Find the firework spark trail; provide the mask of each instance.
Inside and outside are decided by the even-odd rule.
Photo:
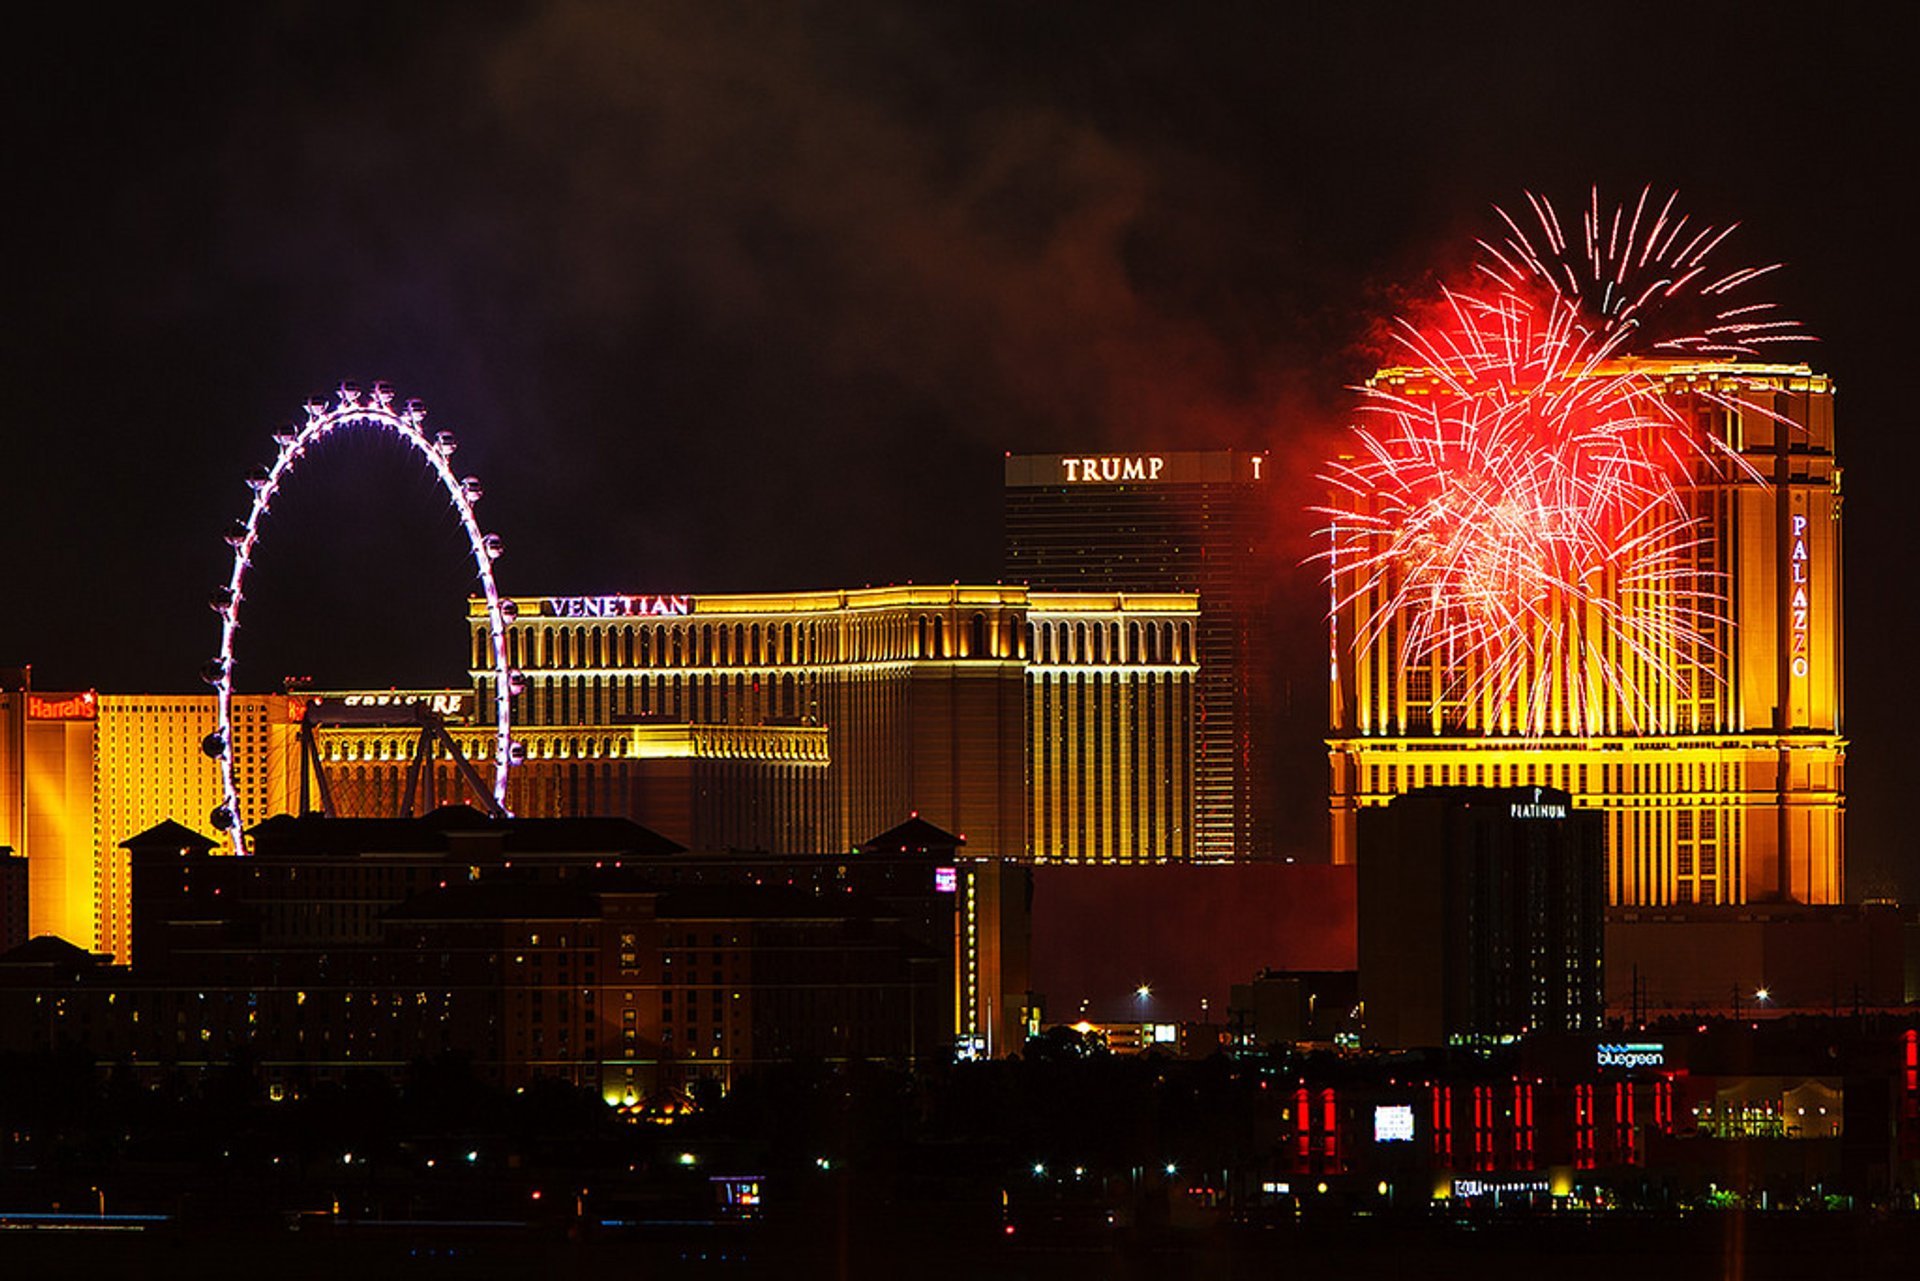
[[[1772,301],[1722,307],[1718,300],[1769,275],[1783,264],[1744,266],[1716,276],[1706,261],[1739,226],[1701,226],[1688,237],[1689,217],[1671,217],[1678,192],[1669,194],[1649,224],[1646,219],[1652,188],[1643,188],[1630,213],[1622,206],[1604,215],[1597,186],[1581,216],[1582,237],[1575,252],[1561,229],[1559,215],[1548,198],[1528,192],[1526,198],[1537,227],[1531,230],[1502,208],[1494,210],[1507,232],[1502,243],[1476,241],[1485,256],[1475,269],[1505,291],[1541,285],[1579,305],[1604,332],[1649,326],[1654,321],[1667,321],[1664,333],[1642,333],[1634,341],[1649,353],[1755,358],[1763,345],[1807,341],[1800,322],[1782,318],[1761,321],[1750,318],[1778,310]]]
[[[1631,206],[1604,211],[1596,187],[1576,223],[1565,223],[1549,199],[1527,192],[1531,224],[1495,209],[1506,235],[1484,242],[1475,269],[1492,290],[1442,291],[1434,319],[1398,322],[1395,340],[1407,360],[1364,386],[1350,454],[1321,477],[1336,490],[1324,557],[1334,614],[1352,611],[1356,656],[1390,645],[1400,673],[1429,672],[1435,698],[1491,732],[1529,736],[1672,730],[1673,702],[1718,679],[1716,637],[1727,623],[1714,547],[1692,497],[1700,483],[1733,474],[1766,483],[1728,440],[1681,414],[1662,379],[1676,357],[1702,363],[1686,386],[1688,399],[1734,413],[1786,421],[1720,362],[1756,357],[1762,345],[1804,340],[1800,324],[1741,294],[1780,264],[1719,269],[1709,261],[1738,225],[1717,228],[1676,213],[1677,192],[1655,203],[1648,187]]]
[[[1376,385],[1366,390],[1357,460],[1336,465],[1327,478],[1354,499],[1338,515],[1329,559],[1337,579],[1349,584],[1336,609],[1375,597],[1355,640],[1355,650],[1372,649],[1399,623],[1396,652],[1402,670],[1435,659],[1449,672],[1441,697],[1450,703],[1518,705],[1521,733],[1596,732],[1605,719],[1609,694],[1626,694],[1626,719],[1641,729],[1649,677],[1675,678],[1672,660],[1700,630],[1692,612],[1641,608],[1638,601],[1692,572],[1687,554],[1697,541],[1682,491],[1697,456],[1685,426],[1644,375],[1602,372],[1619,343],[1581,328],[1575,307],[1561,298],[1528,305],[1516,293],[1492,300],[1445,294],[1447,325],[1403,328],[1400,339],[1420,373],[1418,395]],[[1601,671],[1600,689],[1580,674]]]

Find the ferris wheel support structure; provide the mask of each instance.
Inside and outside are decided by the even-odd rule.
[[[451,433],[426,431],[426,409],[419,400],[408,400],[396,409],[391,388],[377,382],[368,393],[344,383],[331,404],[318,399],[307,402],[305,424],[273,435],[279,451],[272,465],[253,469],[245,479],[254,496],[246,520],[233,522],[225,535],[234,557],[227,582],[216,589],[208,602],[221,619],[220,648],[201,673],[216,692],[217,724],[202,744],[204,753],[220,764],[224,798],[209,820],[230,837],[235,854],[248,853],[236,776],[233,725],[235,646],[248,572],[266,514],[288,476],[312,448],[329,437],[347,431],[385,432],[419,452],[443,487],[470,546],[478,584],[486,602],[493,683],[494,756],[492,790],[495,810],[505,813],[507,782],[516,754],[511,725],[511,704],[519,682],[508,661],[507,632],[512,606],[499,595],[492,565],[503,549],[499,536],[481,531],[474,511],[483,491],[476,477],[457,477],[449,462],[457,444]]]

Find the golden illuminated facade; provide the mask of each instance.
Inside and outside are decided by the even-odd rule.
[[[1030,848],[1035,862],[1098,863],[1193,862],[1196,852],[1195,701],[1197,601],[1194,596],[1032,592],[1028,673]]]
[[[1561,732],[1549,707],[1546,733],[1523,737],[1511,727],[1534,722],[1523,691],[1448,702],[1433,693],[1450,685],[1438,656],[1403,666],[1396,646],[1404,620],[1376,620],[1387,588],[1356,594],[1351,578],[1333,582],[1332,656],[1330,761],[1334,860],[1354,860],[1356,811],[1425,786],[1554,787],[1607,814],[1608,894],[1614,905],[1721,904],[1774,901],[1826,904],[1843,902],[1844,841],[1841,506],[1830,380],[1800,365],[1668,363],[1646,366],[1677,410],[1727,445],[1745,465],[1702,476],[1691,492],[1701,534],[1690,555],[1697,602],[1680,602],[1683,613],[1709,619],[1692,651],[1634,672],[1657,719],[1657,733],[1636,732],[1639,716],[1619,703],[1602,707],[1604,733],[1577,736]],[[1528,686],[1551,691],[1576,678],[1609,689],[1598,673],[1589,671]],[[1357,653],[1355,638],[1378,631],[1379,641]],[[1389,370],[1380,377],[1413,381],[1419,374]]]
[[[585,805],[593,793],[631,779],[629,797],[656,801],[621,810],[688,846],[797,852],[847,849],[914,812],[967,837],[970,848],[993,855],[1024,850],[1022,594],[998,588],[905,587],[869,590],[714,596],[521,597],[511,601],[510,660],[525,682],[513,715],[527,758],[514,787],[535,814],[546,804]],[[478,662],[472,675],[482,704],[491,700],[491,669]],[[476,603],[472,617],[476,658],[485,651],[484,607]]]
[[[795,834],[823,830],[828,739],[823,727],[629,723],[592,725],[515,727],[515,739],[525,756],[509,776],[508,811],[523,817],[620,816],[634,818],[680,844],[704,849],[785,850]],[[344,818],[400,815],[419,734],[418,726],[325,726],[317,737],[337,813]],[[450,735],[467,759],[485,766],[494,748],[493,728],[473,723],[471,691],[410,691],[391,696],[454,704],[444,718]],[[415,814],[449,802],[481,806],[441,747],[435,743],[413,804]],[[318,794],[310,797],[311,808],[320,809]],[[355,699],[368,695],[335,695],[325,697]]]
[[[970,854],[1046,861],[1156,862],[1191,858],[1194,597],[1030,592],[1025,587],[911,586],[862,590],[715,596],[514,598],[509,659],[524,681],[514,718],[526,754],[508,798],[518,814],[598,811],[627,814],[688,846],[802,852],[847,848],[913,813],[965,837]],[[399,752],[399,734],[334,730],[329,754]],[[491,693],[482,602],[471,612],[475,690],[483,706]]]
[[[86,949],[92,946],[95,933],[93,787],[96,695],[92,691],[54,692],[32,690],[23,678],[16,687],[0,692],[0,842],[28,860],[29,934],[55,935]]]
[[[33,691],[0,692],[0,845],[11,845],[29,860],[30,933],[52,934],[125,963],[130,958],[130,891],[127,856],[118,843],[167,819],[201,824],[222,799],[218,771],[199,746],[215,723],[214,695],[122,695]],[[297,780],[287,699],[279,695],[235,699],[236,764],[247,823],[291,809],[290,783]]]
[[[1129,600],[1159,593],[1193,593],[1201,611],[1187,626],[1182,662],[1198,663],[1191,682],[1192,823],[1156,839],[1179,846],[1178,859],[1205,862],[1257,861],[1277,857],[1275,667],[1272,459],[1265,453],[1219,450],[1121,454],[1009,455],[1005,458],[1003,577],[1042,592],[1126,593]],[[1127,649],[1124,669],[1164,664],[1165,659]],[[1070,826],[1054,857],[1081,859]]]
[[[119,843],[168,819],[199,828],[223,801],[218,766],[201,751],[202,740],[215,729],[216,712],[214,695],[101,695],[96,698],[93,873],[96,914],[94,948],[124,963],[131,956],[129,856]],[[296,731],[286,696],[240,696],[233,701],[234,760],[244,823],[249,824],[292,809],[297,781]]]

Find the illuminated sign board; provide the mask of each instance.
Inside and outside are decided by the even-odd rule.
[[[337,696],[338,703],[345,707],[403,707],[425,705],[438,715],[447,719],[467,718],[470,714],[471,694],[458,691],[389,692],[379,693],[362,693]]]
[[[1805,679],[1809,672],[1809,611],[1808,578],[1809,558],[1807,543],[1808,517],[1801,512],[1790,516],[1791,526],[1789,561],[1789,583],[1792,589],[1790,600],[1790,669],[1794,679]]]
[[[1058,460],[1064,480],[1069,483],[1101,483],[1105,484],[1160,481],[1169,459],[1161,455],[1104,455],[1063,457]],[[1252,479],[1261,480],[1265,456],[1252,454],[1248,459]]]
[[[1178,1025],[1165,1023],[1147,1025],[1148,1039],[1152,1044],[1173,1044],[1178,1042]]]
[[[1596,1046],[1595,1061],[1596,1067],[1636,1068],[1643,1067],[1663,1067],[1665,1063],[1665,1047],[1663,1043],[1651,1042],[1630,1043],[1601,1043]]]
[[[541,598],[541,612],[544,616],[564,618],[654,617],[686,616],[692,612],[692,597],[683,595],[609,595],[601,596]]]
[[[1569,813],[1569,806],[1565,803],[1542,800],[1542,789],[1534,788],[1531,801],[1517,801],[1510,804],[1510,816],[1515,819],[1540,819],[1563,820],[1567,818]]]
[[[1374,1110],[1374,1138],[1376,1142],[1411,1142],[1415,1136],[1415,1125],[1412,1105],[1377,1105]]]
[[[41,695],[29,694],[27,700],[27,718],[35,720],[92,720],[96,718],[96,695],[91,691],[69,695]]]
[[[1198,484],[1265,484],[1268,454],[1233,450],[1203,451],[1164,450],[1134,453],[1007,454],[1005,478],[1008,487],[1159,486]]]
[[[1084,456],[1062,458],[1060,462],[1066,480],[1070,483],[1118,483],[1128,481],[1158,481],[1167,461],[1161,456]]]
[[[934,891],[941,893],[953,893],[957,891],[957,868],[949,866],[943,866],[934,868]]]
[[[1552,1190],[1546,1181],[1534,1179],[1499,1179],[1455,1178],[1451,1186],[1452,1195],[1461,1198],[1471,1198],[1491,1195],[1496,1197],[1504,1193],[1547,1193]]]

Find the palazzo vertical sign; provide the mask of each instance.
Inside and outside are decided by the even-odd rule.
[[[1808,517],[1803,511],[1790,514],[1790,549],[1788,561],[1790,594],[1789,603],[1790,672],[1795,680],[1805,679],[1809,673],[1809,629],[1810,607],[1809,588]]]

